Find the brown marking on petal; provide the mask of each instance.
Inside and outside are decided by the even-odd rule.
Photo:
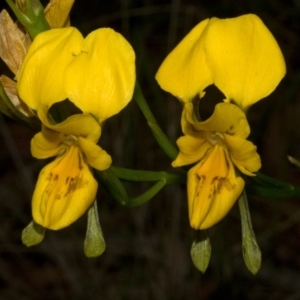
[[[226,179],[224,178],[220,178],[218,182],[217,189],[217,191],[220,195],[222,185],[224,180]]]
[[[78,166],[81,171],[83,167],[82,162],[82,157],[80,153],[78,151]]]
[[[218,176],[214,176],[216,177],[212,178],[211,183],[210,183],[212,187],[213,193],[214,196],[216,193],[220,194],[223,182],[224,182],[225,178],[220,177]]]
[[[78,176],[74,178],[70,177],[72,178],[69,179],[68,186],[64,195],[64,197],[65,197],[72,193],[77,189],[79,189],[88,184],[89,183]]]

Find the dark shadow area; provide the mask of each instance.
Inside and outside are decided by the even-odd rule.
[[[261,269],[255,277],[247,269],[243,261],[239,210],[236,204],[227,217],[209,231],[212,248],[211,262],[205,274],[201,274],[193,265],[190,256],[190,249],[193,235],[188,222],[186,186],[170,185],[145,205],[132,209],[121,207],[99,186],[98,193],[98,205],[102,229],[108,246],[102,257],[89,259],[84,256],[83,247],[87,220],[86,215],[69,227],[59,231],[47,231],[44,241],[38,246],[27,248],[21,243],[21,231],[31,220],[31,198],[38,174],[45,162],[32,158],[30,152],[30,141],[35,132],[14,121],[4,118],[0,125],[8,134],[0,138],[0,300],[61,300],[65,299],[80,300],[102,299],[107,300],[176,300],[195,299],[292,300],[300,299],[300,199],[286,199],[282,200],[249,198],[252,221],[262,253],[263,260]],[[262,172],[279,179],[300,185],[300,170],[290,164],[287,155],[300,159],[300,36],[300,1],[260,0],[173,1],[163,0],[122,0],[118,1],[76,0],[71,15],[71,23],[85,35],[100,27],[110,27],[124,35],[136,51],[138,80],[148,102],[160,125],[173,142],[181,135],[180,120],[181,106],[178,100],[161,90],[153,77],[165,57],[184,36],[200,21],[214,16],[224,18],[250,13],[257,14],[273,34],[281,48],[287,64],[287,75],[273,94],[252,106],[248,115],[251,128],[251,139],[257,146],[262,159]],[[110,153],[116,166],[149,170],[166,170],[172,172],[171,162],[158,146],[149,129],[143,115],[135,103],[131,102],[120,114],[106,121],[100,141],[101,147]],[[127,185],[129,194],[136,195],[145,190],[145,184],[135,183]],[[213,108],[211,102],[203,100],[203,117],[209,117]],[[1,62],[1,74],[9,72]],[[216,93],[215,102],[221,101],[222,97]]]

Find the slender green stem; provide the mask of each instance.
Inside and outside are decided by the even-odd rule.
[[[169,184],[184,183],[186,182],[186,175],[178,175],[172,174],[165,172],[145,171],[122,168],[111,166],[110,168],[104,171],[100,171],[94,170],[95,174],[97,178],[108,192],[120,205],[128,207],[135,207],[141,205],[145,203],[155,196],[163,187]],[[145,192],[138,196],[133,198],[129,197],[125,188],[123,184],[120,179],[128,181],[149,182],[156,181],[156,183]]]
[[[161,129],[156,120],[148,105],[138,84],[137,82],[136,84],[134,94],[133,98],[134,98],[141,110],[147,120],[149,126],[155,138],[162,149],[168,157],[172,160],[176,158],[178,154],[178,150],[172,143]]]
[[[124,186],[117,176],[116,176],[111,167],[110,168],[104,171],[102,171],[94,170],[94,175],[95,173],[97,179],[101,182],[102,185],[105,189],[120,205],[125,206],[130,200],[130,199]]]
[[[129,202],[124,206],[131,207],[136,207],[141,205],[147,202],[153,198],[166,184],[166,182],[162,180],[160,181],[159,181],[155,184],[149,189],[145,192],[137,197],[130,199]]]
[[[133,181],[141,181],[145,182],[158,181],[165,181],[167,185],[168,184],[177,183],[182,184],[186,183],[186,175],[180,175],[172,174],[162,171],[154,172],[156,171],[150,171],[134,170],[123,168],[112,166],[111,167],[111,168],[117,177],[124,180]]]

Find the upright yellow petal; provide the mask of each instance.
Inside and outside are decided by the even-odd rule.
[[[59,29],[55,29],[40,33],[34,40],[30,47],[20,70],[18,77],[18,91],[21,98],[30,108],[36,110],[40,104],[45,105],[49,108],[52,104],[66,99],[67,95],[64,89],[63,82],[63,76],[66,66],[74,59],[75,55],[79,53],[81,49],[81,42],[84,40],[81,34],[76,28],[68,27],[70,28]]]
[[[51,0],[48,4],[45,9],[45,17],[49,24],[52,29],[56,28],[60,28],[67,27],[70,25],[70,21],[69,14],[74,2],[74,0]]]
[[[214,84],[225,94],[227,99],[236,103],[242,108],[245,109],[261,99],[267,96],[273,91],[285,74],[286,70],[283,56],[276,41],[270,32],[258,17],[250,14],[230,19],[219,20],[211,24],[208,29],[205,42],[205,46],[207,61],[211,71]]]
[[[92,114],[101,122],[113,115],[116,114],[128,104],[132,97],[135,83],[135,55],[133,49],[123,36],[108,28],[103,28],[92,32],[86,38],[82,46],[82,51],[66,69],[64,80],[66,91],[70,100],[79,108],[84,112]]]
[[[78,219],[88,209],[95,199],[98,185],[85,161],[79,148],[72,145],[66,154],[58,157],[42,169],[39,176],[34,193],[32,203],[32,213],[35,222],[46,228],[57,230],[69,225]]]
[[[163,90],[169,92],[184,102],[189,102],[197,95],[203,96],[202,91],[209,85],[213,83],[211,76],[211,74],[206,62],[206,58],[204,46],[206,35],[207,27],[209,27],[211,22],[207,19],[200,23],[194,28],[187,35],[166,58],[160,67],[156,75],[156,79]]]

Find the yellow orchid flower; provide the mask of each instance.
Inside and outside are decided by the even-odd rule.
[[[100,123],[118,112],[129,103],[132,96],[135,82],[134,51],[127,41],[119,34],[108,28],[99,29],[91,33],[84,39],[77,29],[70,27],[69,28],[49,30],[38,35],[30,47],[18,75],[18,91],[21,98],[32,110],[36,112],[43,124],[42,131],[32,139],[31,150],[34,157],[41,159],[56,156],[54,161],[45,166],[40,173],[33,196],[32,205],[33,220],[44,227],[56,230],[67,226],[76,220],[88,209],[95,199],[97,188],[97,183],[92,174],[91,167],[100,170],[106,170],[111,165],[111,157],[97,145],[101,132]],[[49,110],[52,105],[66,99],[74,103],[83,113],[75,114],[56,124],[50,119]]]
[[[183,102],[184,106],[181,124],[184,136],[178,139],[177,143],[180,149],[180,153],[172,165],[176,167],[196,163],[188,172],[188,192],[189,214],[191,226],[196,229],[205,229],[211,227],[226,215],[241,193],[244,187],[244,181],[239,175],[239,171],[250,176],[260,168],[260,159],[253,144],[246,140],[250,131],[244,112],[254,103],[267,96],[273,91],[285,74],[285,62],[277,42],[263,23],[257,16],[249,14],[235,18],[222,20],[217,18],[207,19],[198,24],[177,46],[166,58],[156,74],[156,78],[161,88],[171,93]],[[196,96],[203,98],[205,94],[205,89],[213,83],[225,96],[225,103],[218,104],[213,115],[204,122],[195,122],[192,103]]]
[[[205,20],[198,24],[177,46],[167,57],[158,70],[156,78],[162,89],[171,93],[185,103],[191,101],[197,94],[202,98],[206,87],[213,84],[225,95],[227,102],[234,102],[244,110],[261,99],[267,96],[273,91],[285,74],[286,69],[284,59],[277,43],[273,36],[257,15],[250,14],[230,19],[220,19],[214,18]]]
[[[239,174],[240,172],[253,177],[253,172],[258,171],[261,166],[260,159],[255,147],[251,142],[246,140],[250,132],[250,129],[245,114],[240,108],[233,104],[227,103],[220,103],[216,105],[213,115],[205,121],[196,123],[193,119],[193,107],[192,103],[186,103],[182,115],[182,126],[185,135],[179,138],[177,142],[180,152],[177,158],[173,161],[172,166],[175,167],[196,163],[196,165],[189,170],[187,186],[188,192],[188,197],[189,217],[191,226],[196,229],[206,229],[212,226],[219,221],[226,215],[240,195],[244,187],[244,181]]]

